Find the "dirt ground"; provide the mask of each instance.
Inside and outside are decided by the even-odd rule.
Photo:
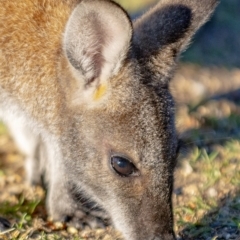
[[[175,209],[176,232],[184,239],[240,239],[240,124],[240,69],[235,69],[229,70],[217,68],[202,68],[191,65],[183,65],[172,83],[172,90],[177,102],[177,109],[176,120],[180,138],[184,139],[185,145],[182,149],[182,153],[179,159],[179,164],[176,170],[175,180],[175,189],[173,197]]]
[[[180,138],[184,140],[175,174],[175,187],[173,195],[175,223],[175,229],[178,239],[220,239],[240,239],[240,70],[236,69],[229,70],[218,68],[201,68],[194,65],[184,64],[180,68],[171,84],[172,92],[176,100],[176,123]],[[44,205],[45,191],[40,187],[30,187],[24,184],[24,157],[18,152],[5,128],[1,125],[0,132],[0,215],[8,218],[12,224],[12,228],[0,234],[0,239],[95,239],[114,240],[121,239],[120,235],[111,228],[92,230],[87,228],[80,231],[59,223],[53,223],[48,219]]]

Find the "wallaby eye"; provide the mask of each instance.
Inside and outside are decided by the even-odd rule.
[[[111,163],[112,167],[115,171],[115,172],[119,174],[120,176],[125,177],[131,176],[137,172],[137,170],[133,163],[131,162],[127,159],[123,157],[119,156],[112,156],[111,159]]]

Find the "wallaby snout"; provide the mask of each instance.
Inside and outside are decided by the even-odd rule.
[[[185,49],[194,33],[208,18],[216,5],[217,0],[162,0],[141,17],[132,23],[126,12],[117,4],[108,0],[49,0],[45,1],[19,0],[4,1],[0,0],[2,4],[0,10],[0,106],[4,120],[13,125],[16,120],[19,128],[13,128],[17,140],[26,134],[26,127],[33,136],[29,138],[25,136],[24,144],[20,146],[28,158],[27,170],[29,183],[37,183],[43,174],[48,188],[47,209],[54,220],[63,221],[69,220],[80,221],[80,213],[85,211],[82,202],[73,196],[80,195],[85,199],[90,199],[106,211],[116,228],[121,231],[127,240],[141,240],[174,239],[171,195],[173,186],[173,175],[177,153],[177,136],[174,124],[174,103],[168,88],[169,82],[173,74],[179,54]],[[94,226],[91,219],[89,225]]]

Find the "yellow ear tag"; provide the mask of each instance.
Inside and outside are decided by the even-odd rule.
[[[94,96],[94,100],[96,101],[100,99],[105,93],[107,88],[107,85],[105,84],[101,84],[101,86],[100,84],[96,90],[95,89]]]

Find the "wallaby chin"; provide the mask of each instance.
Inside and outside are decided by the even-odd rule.
[[[171,199],[173,184],[173,174],[176,163],[177,147],[177,136],[174,124],[174,103],[167,86],[173,74],[178,57],[187,46],[195,32],[209,17],[217,4],[217,0],[163,0],[133,23],[123,9],[114,2],[106,0],[49,0],[45,1],[19,0],[1,1],[0,15],[0,41],[0,102],[1,114],[8,123],[19,146],[27,158],[27,175],[30,183],[38,183],[43,174],[48,189],[47,206],[49,214],[57,221],[68,221],[79,224],[81,220],[80,216],[87,209],[76,195],[92,200],[107,212],[116,228],[121,231],[127,240],[166,240],[174,239],[172,205]],[[87,222],[92,227],[100,227],[92,222],[96,215]]]

